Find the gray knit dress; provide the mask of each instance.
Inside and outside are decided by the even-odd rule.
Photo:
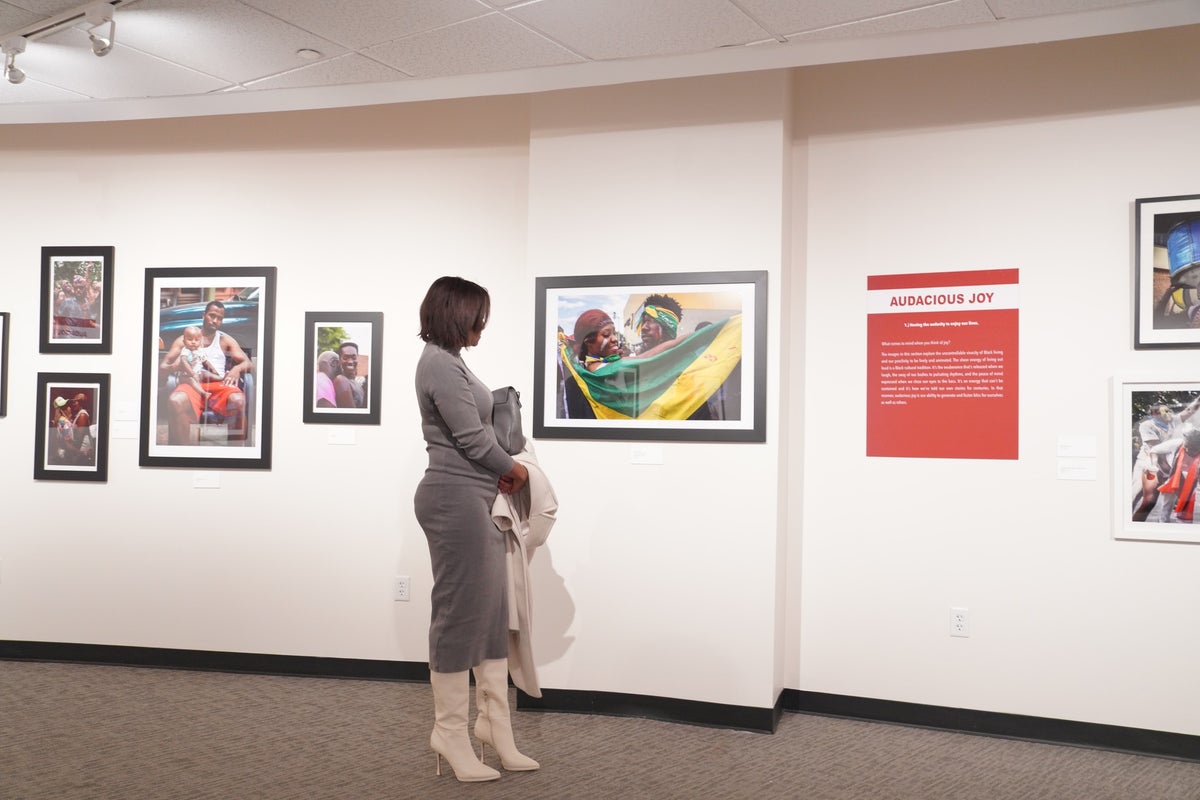
[[[491,520],[491,506],[498,492],[498,478],[513,468],[513,459],[498,445],[491,423],[492,397],[490,390],[469,371],[459,353],[428,342],[417,364],[415,384],[429,464],[414,497],[416,517],[427,538],[434,577],[429,645],[431,671],[449,673],[470,669],[483,661],[508,657],[505,545],[503,535]]]

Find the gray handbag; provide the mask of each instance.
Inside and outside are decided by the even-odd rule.
[[[520,394],[514,387],[508,386],[493,390],[493,400],[492,421],[498,443],[509,455],[515,455],[524,449],[526,440],[522,428]]]

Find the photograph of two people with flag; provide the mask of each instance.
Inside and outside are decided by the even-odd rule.
[[[755,379],[762,380],[755,356],[762,348],[755,335],[765,324],[765,272],[739,272],[625,276],[578,279],[539,279],[539,336],[543,337],[539,374],[544,379],[535,411],[538,423],[563,433],[563,438],[597,438],[579,432],[594,431],[604,438],[726,439],[747,440],[741,433],[755,430]],[[556,281],[567,285],[542,285]]]

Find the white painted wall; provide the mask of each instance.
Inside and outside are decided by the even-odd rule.
[[[0,529],[0,638],[417,661],[426,659],[428,555],[409,503],[424,463],[410,381],[417,353],[415,313],[425,286],[440,273],[465,274],[493,290],[494,320],[468,363],[486,382],[530,389],[534,277],[615,272],[767,269],[769,293],[768,443],[760,445],[663,444],[663,466],[632,466],[629,443],[541,441],[537,447],[563,501],[559,526],[534,566],[543,685],[769,707],[780,687],[1196,733],[1200,547],[1112,541],[1108,516],[1109,377],[1117,371],[1174,369],[1190,355],[1130,350],[1132,199],[1198,191],[1190,144],[1200,119],[1200,92],[1183,79],[1198,67],[1187,29],[1015,49],[492,99],[244,117],[0,128],[0,182],[15,189],[5,219],[0,309],[13,312],[8,417],[0,420],[0,479],[8,512]],[[220,490],[192,490],[190,471],[138,469],[136,440],[113,439],[107,485],[32,482],[34,375],[39,371],[111,371],[114,404],[137,407],[144,267],[275,264],[279,270],[274,469],[267,473],[222,471]],[[1021,271],[1021,459],[1005,462],[865,459],[865,279],[868,274],[1017,266]],[[357,428],[355,446],[329,445],[327,428],[299,423],[303,311],[380,309],[387,313],[383,426]],[[37,354],[38,249],[43,245],[116,244],[116,345],[112,357]],[[1099,482],[1055,481],[1055,443],[1059,434],[1095,435],[1102,449]],[[949,606],[971,608],[972,638],[948,637]],[[176,509],[186,502],[218,506],[218,522],[182,521]],[[390,577],[412,574],[413,602],[391,602]]]
[[[539,597],[539,621],[550,615],[573,643],[544,668],[544,683],[769,708],[778,696],[776,664],[783,665],[775,628],[781,619],[782,576],[776,576],[780,526],[779,351],[769,350],[766,444],[664,443],[662,465],[631,465],[631,442],[545,440],[538,444],[539,455],[556,479],[561,509],[551,548],[553,574],[563,582],[574,604],[569,609],[544,611]],[[784,256],[784,201],[787,185],[789,79],[778,72],[546,94],[533,98],[530,155],[530,267],[536,276],[739,270],[767,270],[769,342],[777,342],[781,315],[780,274]],[[540,623],[536,652],[554,651],[542,641]]]
[[[5,224],[0,306],[12,312],[8,416],[0,421],[0,478],[7,512],[0,533],[0,638],[8,639],[420,661],[427,659],[429,571],[427,547],[411,511],[411,494],[426,464],[411,378],[419,350],[417,309],[425,288],[438,274],[464,274],[494,288],[497,313],[474,361],[484,379],[499,381],[511,352],[527,351],[531,325],[514,298],[524,268],[528,127],[525,98],[328,112],[135,123],[6,128],[0,136],[0,183],[20,187],[20,204]],[[138,408],[145,267],[276,265],[278,274],[273,470],[266,472],[221,470],[218,490],[194,490],[191,470],[140,469],[135,438],[111,440],[107,485],[32,481],[35,376],[38,371],[111,371],[113,404]],[[382,426],[355,428],[355,445],[329,445],[331,427],[301,424],[303,316],[306,310],[382,310],[385,314]],[[38,355],[37,305],[40,246],[109,243],[116,246],[114,351],[111,356]],[[389,587],[398,571],[413,576],[413,602],[393,603]],[[182,511],[210,507],[211,517]]]
[[[797,80],[798,132],[807,139],[809,181],[804,518],[790,540],[802,546],[800,589],[798,686],[808,690],[1200,734],[1200,686],[1193,675],[1200,656],[1200,546],[1113,541],[1110,532],[1110,377],[1128,370],[1195,370],[1193,352],[1134,352],[1131,343],[1132,204],[1135,198],[1200,192],[1192,145],[1200,117],[1200,92],[1174,80],[1200,66],[1184,31],[1160,34],[811,70]],[[865,459],[865,286],[870,274],[1015,267],[1020,269],[1020,459],[1015,461]],[[1056,444],[1060,435],[1090,435],[1100,444],[1099,481],[1056,481]],[[970,607],[971,639],[948,637],[949,607]],[[988,420],[946,419],[965,436]]]

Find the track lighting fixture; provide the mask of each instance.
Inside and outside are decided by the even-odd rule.
[[[91,43],[93,53],[100,58],[112,51],[115,38],[114,3],[101,3],[86,9],[85,16],[88,26],[88,36]],[[108,25],[107,36],[101,35],[95,32],[104,25]]]
[[[23,82],[26,77],[25,72],[15,65],[15,57],[25,51],[27,40],[25,36],[14,36],[0,44],[0,50],[3,54],[3,75],[8,82],[15,85]]]

